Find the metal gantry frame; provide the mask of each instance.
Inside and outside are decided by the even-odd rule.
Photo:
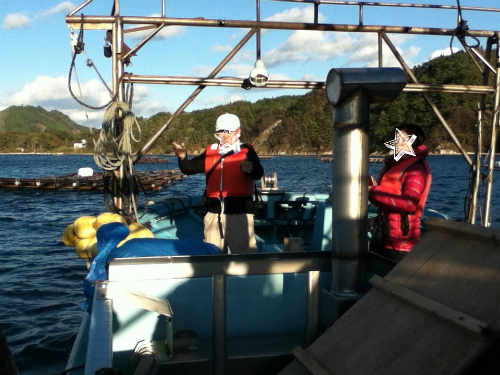
[[[260,55],[260,30],[303,30],[362,33],[373,33],[378,35],[379,67],[382,67],[382,50],[384,41],[401,65],[410,80],[403,91],[420,93],[428,103],[471,169],[471,182],[472,190],[469,196],[466,221],[475,223],[480,182],[483,179],[485,187],[484,210],[481,220],[481,225],[490,226],[490,208],[496,137],[500,99],[498,88],[500,84],[500,67],[498,30],[467,30],[461,37],[457,37],[457,30],[461,22],[461,10],[484,12],[500,12],[500,8],[401,3],[394,3],[359,1],[311,0],[269,0],[276,1],[310,4],[314,6],[314,19],[312,23],[260,21],[260,0],[256,0],[256,20],[241,20],[190,18],[172,18],[165,15],[165,0],[161,0],[161,17],[119,16],[120,0],[113,0],[111,16],[81,16],[76,14],[94,0],[87,0],[66,16],[66,24],[75,30],[82,28],[92,30],[112,30],[112,43],[113,47],[112,62],[113,90],[117,101],[124,101],[124,85],[128,83],[182,85],[191,85],[198,86],[194,91],[135,156],[135,162],[148,152],[174,119],[185,110],[206,86],[233,87],[241,87],[244,81],[240,78],[218,78],[217,75],[243,46],[255,35],[257,35],[257,54]],[[207,77],[187,77],[132,74],[124,73],[124,65],[166,26],[179,26],[250,29],[248,33]],[[389,38],[389,34],[406,34],[456,37],[481,71],[483,76],[482,85],[438,85],[420,84],[405,61]],[[481,98],[478,107],[477,142],[475,158],[471,159],[427,93],[438,92],[473,94],[480,94]],[[458,11],[457,28],[440,28],[374,25],[364,25],[363,10],[368,7],[392,7],[451,10]],[[335,5],[359,7],[358,24],[330,24],[318,22],[319,5]],[[265,88],[304,89],[325,88],[325,82],[317,81],[274,80],[270,79]],[[486,111],[491,111],[491,142],[489,148],[489,159],[485,170],[481,170],[481,143]],[[123,35],[149,29],[153,31],[128,51],[122,51]],[[487,38],[487,46],[485,56],[465,42],[465,36],[475,38]],[[491,107],[487,107],[486,96],[493,93],[493,102]],[[494,66],[490,62],[492,51],[496,53]],[[493,84],[488,84],[491,73],[495,76]],[[124,25],[131,27],[124,31]]]

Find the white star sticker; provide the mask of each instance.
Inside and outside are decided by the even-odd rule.
[[[394,150],[394,158],[397,162],[405,154],[416,156],[414,151],[411,146],[417,137],[414,135],[409,135],[405,136],[400,130],[396,128],[395,139],[383,144],[390,149]]]

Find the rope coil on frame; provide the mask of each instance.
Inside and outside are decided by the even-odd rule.
[[[94,140],[94,160],[97,166],[103,170],[104,194],[105,205],[108,211],[118,213],[128,218],[128,221],[134,221],[134,217],[138,218],[137,210],[138,192],[138,187],[142,187],[133,167],[133,157],[132,142],[140,143],[141,135],[141,130],[138,122],[131,110],[134,92],[132,84],[127,85],[124,90],[124,103],[118,100],[118,89],[114,95],[95,65],[85,51],[84,34],[84,17],[82,13],[79,33],[77,37],[73,29],[71,29],[71,35],[72,57],[68,80],[69,91],[74,100],[85,108],[97,110],[106,109],[102,124],[102,129],[98,140]],[[77,54],[85,53],[87,67],[93,67],[100,80],[107,90],[111,98],[109,102],[100,107],[92,106],[83,102],[82,94],[75,63]],[[81,99],[77,98],[73,92],[71,83],[73,70],[76,77]],[[124,204],[122,209],[115,206],[113,199],[108,199],[112,196],[120,198]],[[132,73],[124,73],[117,83],[117,87],[122,85],[123,77]],[[115,174],[119,169],[121,174]]]
[[[135,116],[127,103],[121,102],[115,102],[109,106],[104,115],[100,136],[95,145],[94,152],[94,160],[97,166],[103,170],[108,176],[106,185],[112,185],[112,181],[116,178],[114,172],[123,166],[124,176],[122,176],[122,182],[119,193],[121,198],[128,204],[126,204],[133,212],[133,216],[138,217],[137,210],[137,196],[136,188],[139,184],[138,180],[133,167],[133,157],[132,142],[138,143],[141,138],[141,130]],[[108,210],[112,212],[116,212],[116,208],[110,202],[106,202],[105,196],[105,203]],[[122,212],[118,212],[124,216],[129,216]],[[106,192],[111,193],[112,188]],[[137,134],[134,134],[134,130],[137,130]]]
[[[141,130],[136,118],[127,103],[121,102],[115,102],[109,106],[105,113],[102,124],[102,128],[99,139],[97,141],[94,150],[94,159],[98,167],[107,170],[114,170],[120,167],[124,163],[126,159],[132,157],[132,141],[136,143],[140,142],[141,136]],[[123,123],[123,128],[117,136],[118,126],[116,120],[119,115]],[[134,136],[134,124],[139,135]]]

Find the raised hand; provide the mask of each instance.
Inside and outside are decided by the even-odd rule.
[[[176,156],[180,158],[180,159],[184,159],[185,158],[187,154],[187,150],[183,142],[182,142],[179,144],[175,142],[171,142],[173,150]]]

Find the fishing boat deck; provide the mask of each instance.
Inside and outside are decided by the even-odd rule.
[[[475,226],[430,217],[426,222],[430,230],[406,257],[383,278],[374,276],[371,281],[373,288],[349,310],[326,332],[305,351],[304,356],[329,373],[368,374],[478,374],[476,366],[481,366],[486,359],[482,355],[496,342],[498,348],[498,335],[500,328],[499,302],[500,298],[500,256],[498,239],[500,235],[500,230]],[[310,374],[301,361],[296,360],[279,374],[286,375]],[[499,367],[498,356],[493,354],[495,371],[483,373],[497,373]],[[336,356],[328,355],[335,351]]]
[[[314,1],[314,22],[260,21],[259,0],[257,4],[257,20],[166,17],[163,0],[161,17],[123,16],[115,6],[110,16],[75,15],[92,1],[88,1],[65,17],[67,25],[77,31],[87,29],[112,31],[114,92],[121,103],[126,101],[125,84],[193,85],[198,87],[136,155],[144,155],[175,120],[206,86],[248,87],[248,79],[218,76],[220,72],[256,33],[258,62],[261,56],[260,36],[262,30],[295,30],[372,33],[377,36],[379,68],[356,71],[353,81],[344,80],[347,69],[332,69],[326,81],[264,80],[265,88],[326,89],[330,104],[335,107],[333,122],[335,155],[343,156],[332,160],[332,179],[336,184],[329,203],[312,204],[315,200],[283,199],[270,193],[265,209],[266,224],[257,217],[255,229],[269,236],[273,245],[282,243],[277,227],[299,231],[306,227],[311,239],[305,237],[306,250],[331,250],[204,257],[160,257],[115,259],[109,263],[109,281],[98,288],[111,293],[94,301],[95,324],[90,333],[86,369],[89,374],[102,367],[126,368],[137,344],[145,336],[157,346],[143,358],[155,361],[163,373],[266,374],[258,365],[268,357],[283,358],[283,343],[288,345],[288,359],[298,333],[306,354],[283,370],[282,374],[309,374],[306,364],[314,364],[312,373],[367,374],[401,374],[458,373],[472,363],[492,341],[486,331],[498,334],[498,271],[498,236],[484,241],[484,235],[473,239],[458,234],[442,235],[439,230],[426,235],[420,245],[365,295],[366,259],[369,266],[379,266],[385,262],[366,251],[368,135],[369,105],[392,102],[401,91],[421,93],[472,169],[480,164],[469,157],[427,93],[438,92],[478,94],[482,96],[478,124],[483,125],[486,111],[497,112],[499,105],[498,64],[493,68],[489,62],[494,47],[498,48],[498,31],[468,29],[466,34],[456,35],[463,23],[451,28],[367,25],[363,19],[363,6],[409,6],[405,4],[385,4],[361,2],[334,2],[338,5],[355,5],[359,7],[358,21],[351,24],[320,24],[319,1]],[[250,30],[207,77],[175,77],[125,73],[125,64],[165,26],[184,26]],[[392,34],[456,37],[480,68],[483,79],[481,86],[420,83],[391,40]],[[156,237],[194,233],[203,226],[200,217],[193,221],[188,206],[179,201],[159,207],[148,220]],[[147,311],[115,293],[124,285],[170,302],[174,315],[159,322],[157,311]],[[171,349],[170,322],[176,329],[196,331],[199,341],[197,354]],[[132,32],[149,27],[153,31],[128,51],[123,51],[124,27]],[[465,37],[488,38],[485,57],[465,42]],[[384,68],[383,42],[401,64],[402,69]],[[320,324],[331,325],[324,320],[323,308],[335,324],[317,339]],[[261,338],[271,338],[271,352],[253,358],[254,349],[267,349]],[[432,300],[463,315],[444,314],[445,322],[438,320],[443,315]],[[495,147],[495,130],[498,125],[497,116],[491,116],[491,148]],[[484,222],[489,225],[489,195],[486,191]],[[469,221],[475,221],[476,201],[471,199]],[[495,93],[493,106],[486,105],[486,96]],[[410,5],[410,6],[457,9],[461,7]],[[489,72],[497,75],[496,82],[490,87]],[[321,225],[310,227],[310,213]],[[358,110],[348,111],[347,100]],[[393,265],[385,264],[382,277]],[[160,326],[163,337],[155,337]],[[482,7],[481,11],[499,11]],[[481,177],[476,167],[476,181]]]

